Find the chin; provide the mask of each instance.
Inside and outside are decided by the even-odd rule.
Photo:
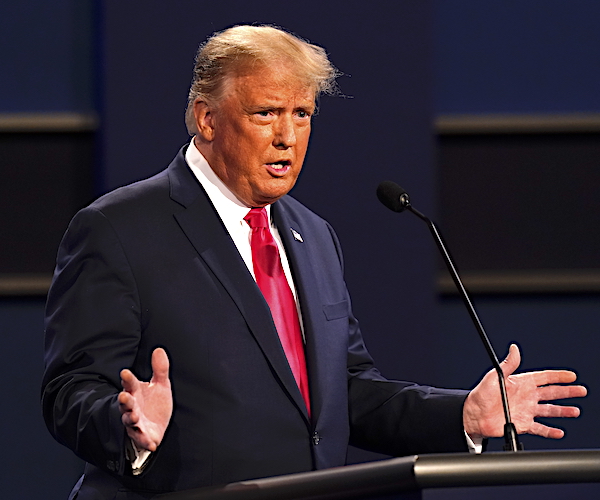
[[[263,200],[263,204],[269,204],[273,203],[279,199],[284,196],[290,191],[294,184],[288,184],[284,187],[280,186],[276,189],[266,190],[260,193],[256,198],[262,200]]]

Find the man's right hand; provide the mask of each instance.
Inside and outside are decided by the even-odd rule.
[[[150,382],[142,382],[128,369],[122,370],[120,374],[123,390],[118,397],[122,420],[128,435],[133,441],[138,449],[148,450],[154,452],[161,443],[170,420],[173,408],[173,403],[169,373],[169,360],[163,348],[158,348],[153,351],[151,363],[153,374]]]

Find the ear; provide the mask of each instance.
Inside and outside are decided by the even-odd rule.
[[[213,110],[209,104],[202,100],[199,99],[194,102],[193,109],[196,123],[198,130],[198,135],[204,140],[210,142],[214,139],[215,131],[215,118]]]

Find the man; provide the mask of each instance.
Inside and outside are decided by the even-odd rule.
[[[193,139],[163,173],[107,194],[74,217],[60,247],[54,281],[48,297],[43,405],[46,422],[53,435],[87,462],[84,475],[72,493],[72,499],[140,498],[144,495],[343,465],[349,443],[392,455],[466,450],[485,437],[501,435],[503,422],[495,374],[489,373],[472,392],[452,391],[387,380],[379,374],[365,348],[344,283],[341,252],[335,233],[327,223],[287,195],[303,166],[317,95],[333,90],[336,73],[322,50],[274,27],[239,26],[214,35],[198,52],[186,118]],[[541,401],[585,395],[583,387],[552,385],[574,382],[574,374],[563,370],[513,375],[521,359],[515,345],[503,363],[517,430],[559,438],[563,432],[533,422],[536,416],[578,416],[577,408],[537,404]]]

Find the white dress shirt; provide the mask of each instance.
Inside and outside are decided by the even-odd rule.
[[[250,242],[251,230],[244,218],[252,207],[249,207],[240,201],[215,173],[197,148],[192,139],[184,157],[191,170],[206,192],[250,272],[254,276]],[[266,209],[270,224],[270,230],[278,246],[284,272],[298,306],[297,294],[286,253],[278,230],[271,219],[271,206],[267,204]]]

